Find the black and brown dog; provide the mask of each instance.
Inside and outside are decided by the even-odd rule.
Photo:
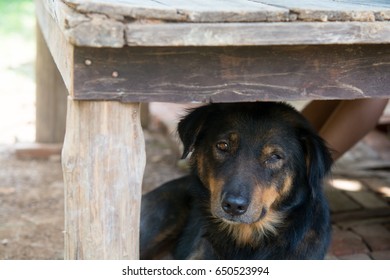
[[[292,107],[284,103],[264,102],[254,103],[214,104],[203,106],[191,111],[178,125],[179,136],[184,145],[183,159],[190,154],[191,175],[167,183],[144,196],[142,201],[141,230],[141,258],[155,258],[165,249],[171,250],[174,258],[181,259],[323,259],[329,244],[331,231],[328,206],[322,190],[323,179],[330,169],[332,161],[330,154],[323,141],[316,133],[304,117]]]

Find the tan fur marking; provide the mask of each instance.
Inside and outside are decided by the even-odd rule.
[[[252,237],[255,229],[250,225],[244,224],[240,224],[233,228],[230,228],[230,230],[235,237],[236,242],[241,245],[251,243]]]
[[[269,208],[280,196],[279,192],[277,191],[276,187],[272,186],[267,188],[265,188],[261,186],[256,186],[254,189],[252,196],[252,200],[251,204],[253,204],[254,208],[257,209],[264,207],[265,207]]]
[[[238,134],[236,133],[231,133],[229,136],[229,140],[233,142],[237,142],[238,140]]]
[[[282,223],[284,219],[283,215],[281,213],[273,211],[269,211],[265,217],[261,220],[255,223],[251,224],[239,224],[227,223],[225,222],[221,224],[222,230],[227,230],[236,241],[237,245],[242,246],[249,245],[253,247],[257,246],[263,239],[267,235],[277,235],[277,229]]]
[[[221,206],[220,205],[220,200],[221,190],[224,183],[223,181],[216,178],[215,179],[212,175],[207,179],[209,180],[210,198],[210,210],[213,216],[216,212],[217,213]]]
[[[220,179],[216,178],[211,174],[210,173],[208,180],[208,184],[210,191],[211,195],[211,199],[213,200],[218,197],[221,192],[222,187],[224,183],[224,181]]]
[[[289,193],[292,187],[293,180],[293,176],[289,174],[286,177],[282,187],[282,194],[284,195]]]
[[[259,188],[262,190],[261,193],[261,197],[262,205],[266,206],[269,208],[280,196],[280,194],[274,186],[272,186],[268,188]]]
[[[264,155],[268,155],[272,154],[275,150],[275,148],[276,147],[267,145],[265,146],[264,147],[262,151],[263,156]]]
[[[213,200],[214,196],[218,196],[221,191],[222,187],[224,183],[222,179],[217,179],[214,175],[206,165],[204,155],[200,154],[197,156],[197,160],[198,172],[199,176],[204,185],[209,188]]]

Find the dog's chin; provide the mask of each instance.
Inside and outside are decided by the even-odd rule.
[[[251,216],[253,215],[246,215],[234,216],[224,213],[217,213],[214,216],[226,223],[229,224],[251,224],[259,222],[261,220],[266,216],[261,213],[262,214]]]

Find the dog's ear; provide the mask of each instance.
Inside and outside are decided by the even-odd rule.
[[[310,129],[305,129],[301,135],[301,139],[305,156],[305,160],[308,183],[309,183],[314,198],[318,192],[318,187],[322,187],[322,181],[327,174],[330,170],[333,162],[330,152],[323,139]]]
[[[199,107],[189,111],[189,113],[179,122],[178,127],[178,132],[180,139],[182,142],[184,147],[182,157],[182,159],[186,158],[193,149],[196,141],[205,123],[211,109],[212,105],[208,105]]]

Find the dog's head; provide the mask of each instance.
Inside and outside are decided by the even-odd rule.
[[[296,198],[298,193],[300,198],[315,199],[321,192],[322,179],[329,170],[332,162],[330,154],[322,140],[314,131],[302,115],[290,106],[283,103],[263,103],[212,104],[194,109],[180,121],[178,128],[179,135],[184,145],[183,158],[187,157],[191,151],[191,164],[193,169],[210,193],[210,209],[213,216],[229,224],[254,224],[275,218],[275,213],[282,208],[292,207],[294,203],[300,203]]]

